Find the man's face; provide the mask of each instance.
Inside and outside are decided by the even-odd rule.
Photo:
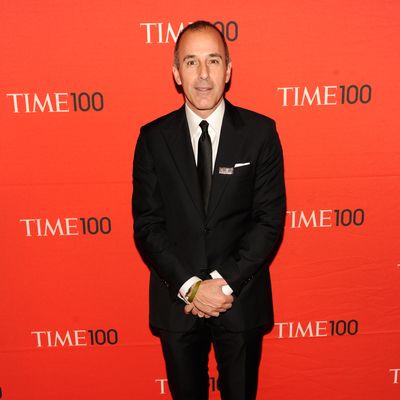
[[[173,72],[176,83],[182,86],[186,101],[189,107],[202,118],[207,118],[218,106],[222,100],[225,88],[225,84],[229,81],[231,74],[231,63],[226,64],[224,46],[222,40],[217,32],[211,28],[206,28],[195,31],[187,31],[182,38],[179,45],[179,67],[173,65]]]

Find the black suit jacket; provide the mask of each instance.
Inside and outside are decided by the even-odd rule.
[[[226,104],[217,156],[214,168],[209,206],[206,216],[203,209],[195,162],[184,107],[158,119],[142,127],[136,146],[134,161],[134,183],[133,206],[135,241],[141,256],[150,269],[150,323],[152,327],[175,331],[186,331],[192,327],[196,317],[183,314],[184,302],[177,297],[180,286],[192,276],[216,269],[234,290],[235,299],[232,308],[218,317],[226,328],[232,331],[241,331],[260,326],[273,327],[273,313],[269,265],[279,245],[283,230],[285,214],[285,193],[282,152],[274,121],[264,116],[232,105],[225,100]],[[242,167],[232,168],[238,163],[251,163]]]

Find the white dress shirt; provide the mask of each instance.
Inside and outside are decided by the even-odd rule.
[[[223,99],[218,107],[205,119],[209,124],[208,131],[212,146],[212,170],[214,171],[215,164],[218,148],[223,118],[225,110],[225,103]],[[190,135],[195,161],[197,166],[198,150],[198,142],[202,132],[199,124],[204,119],[199,116],[185,103],[185,109]],[[185,296],[192,285],[201,279],[197,276],[193,276],[182,285],[177,296],[188,304]],[[233,291],[229,285],[224,285],[222,288],[223,293],[227,295],[231,294]],[[214,270],[210,274],[213,279],[222,278],[218,271]]]
[[[212,148],[212,169],[214,172],[214,169],[218,148],[223,118],[225,110],[225,104],[223,100],[217,108],[209,117],[205,119],[209,124],[208,128],[208,132],[211,140]],[[198,150],[198,145],[199,139],[202,133],[201,129],[199,125],[204,119],[199,116],[192,111],[186,103],[185,110],[188,123],[191,141],[196,164],[197,166]]]

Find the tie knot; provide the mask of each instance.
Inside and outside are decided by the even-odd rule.
[[[208,133],[208,128],[209,124],[206,120],[202,120],[199,125],[202,131],[202,134],[204,134]]]

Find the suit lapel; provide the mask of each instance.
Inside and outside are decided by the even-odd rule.
[[[219,167],[233,167],[237,161],[244,141],[245,136],[243,130],[244,124],[234,106],[233,106],[225,99],[225,112],[221,129],[220,139],[218,149],[217,156],[214,168],[209,206],[207,214],[207,220],[210,219],[218,204],[230,179],[231,175],[224,175],[219,173]]]
[[[194,204],[200,215],[203,219],[205,216],[204,209],[202,203],[196,165],[191,142],[189,130],[186,117],[184,106],[178,110],[174,119],[167,128],[163,131],[163,135],[168,146],[171,155],[175,162],[178,171],[192,199]]]

